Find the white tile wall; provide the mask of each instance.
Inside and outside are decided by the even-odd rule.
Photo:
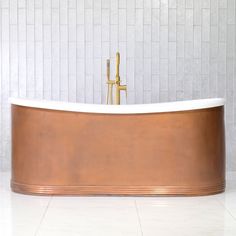
[[[10,111],[8,101],[9,96],[26,97],[30,98],[79,102],[105,103],[106,88],[105,84],[106,58],[111,57],[112,74],[114,77],[115,54],[118,49],[121,53],[121,78],[128,86],[128,103],[144,103],[213,97],[219,96],[227,99],[226,113],[227,129],[227,141],[228,169],[236,170],[236,38],[236,0],[0,0],[0,117],[0,169],[6,169],[10,167]]]

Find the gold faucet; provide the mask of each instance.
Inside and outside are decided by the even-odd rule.
[[[127,87],[128,86],[119,84],[121,83],[119,71],[120,61],[120,54],[118,51],[116,54],[116,77],[115,81],[116,89],[116,98],[115,103],[116,105],[120,105],[120,91],[123,90],[126,92],[126,98],[127,96]]]
[[[120,54],[118,51],[116,54],[116,76],[115,80],[111,80],[110,77],[110,61],[108,58],[107,63],[107,83],[108,87],[106,103],[109,104],[113,104],[113,85],[117,86],[116,87],[116,92],[115,103],[116,105],[120,105],[120,91],[123,90],[126,92],[126,99],[127,97],[127,87],[128,86],[119,84],[121,83],[119,71],[120,61]]]

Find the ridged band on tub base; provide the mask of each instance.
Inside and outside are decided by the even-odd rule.
[[[12,181],[11,183],[11,187],[14,192],[26,194],[39,195],[179,195],[194,196],[215,194],[219,193],[224,192],[225,188],[225,183],[219,183],[218,185],[210,186],[193,186],[189,187],[183,186],[48,186],[30,185],[17,183]]]

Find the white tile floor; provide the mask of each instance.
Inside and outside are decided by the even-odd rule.
[[[40,197],[23,195],[12,193],[9,187],[10,173],[0,173],[0,236],[76,236],[80,235],[85,236],[127,236],[137,236],[141,235],[148,236],[186,236],[236,236],[236,172],[229,172],[227,176],[227,189],[226,193],[212,196],[202,197],[94,197]]]

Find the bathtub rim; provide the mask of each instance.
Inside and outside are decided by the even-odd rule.
[[[108,114],[140,114],[157,113],[172,112],[187,111],[212,108],[226,105],[225,104],[225,98],[214,98],[193,100],[179,101],[159,103],[139,104],[115,105],[94,104],[84,103],[77,103],[58,101],[38,100],[18,98],[10,98],[8,102],[12,105],[15,105],[34,108],[53,110],[75,112],[89,113]]]

